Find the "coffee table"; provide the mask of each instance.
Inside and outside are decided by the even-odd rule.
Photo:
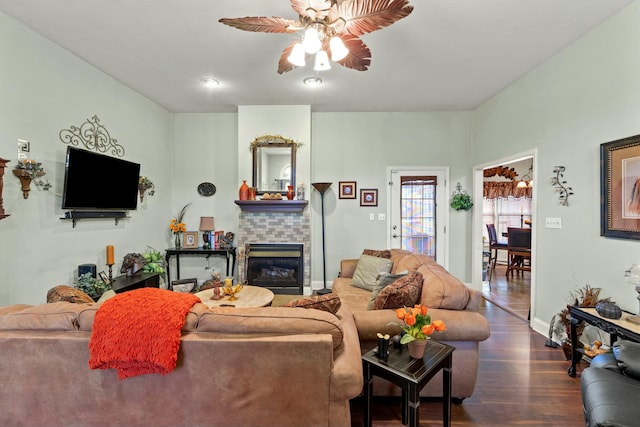
[[[213,293],[214,289],[213,288],[198,292],[195,295],[199,297],[201,301],[209,307],[231,306],[236,307],[260,307],[269,306],[272,302],[275,294],[270,290],[266,288],[257,286],[247,286],[249,285],[243,287],[241,291],[236,294],[238,300],[229,301],[229,295],[219,300],[212,300]],[[220,289],[221,293],[222,295],[222,289]]]
[[[373,391],[373,376],[379,376],[401,387],[402,391],[402,423],[414,427],[419,427],[420,391],[439,371],[443,369],[443,426],[450,427],[451,423],[452,354],[455,348],[451,346],[431,340],[427,344],[423,359],[412,359],[406,347],[399,349],[390,348],[390,353],[386,360],[378,357],[377,347],[362,356],[364,377],[364,410],[363,415],[365,427],[371,427],[372,423],[371,410],[371,399]]]

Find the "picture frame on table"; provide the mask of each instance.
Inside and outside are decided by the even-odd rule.
[[[601,230],[600,235],[606,237],[640,240],[640,135],[633,136],[601,144],[600,148],[601,190]]]
[[[197,248],[198,246],[198,232],[196,231],[186,231],[188,232],[184,232],[183,239],[183,248]]]
[[[197,278],[187,278],[189,279],[173,280],[171,286],[172,290],[175,292],[185,293],[189,293],[194,290],[197,286]]]
[[[98,273],[100,280],[104,282],[102,283],[108,284],[111,282],[108,277],[108,276],[105,271],[102,271]]]
[[[378,189],[360,189],[360,206],[369,206],[373,207],[378,206]]]
[[[357,195],[357,185],[356,181],[339,181],[339,199],[356,199]]]

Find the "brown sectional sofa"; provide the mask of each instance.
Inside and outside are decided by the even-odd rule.
[[[359,395],[362,389],[361,353],[353,315],[345,305],[335,315],[321,310],[282,307],[209,309],[203,304],[196,304],[190,311],[183,326],[176,370],[166,375],[150,374],[119,380],[114,370],[90,370],[88,345],[94,318],[100,304],[75,304],[67,302],[57,302],[37,306],[17,305],[0,307],[0,425],[4,427],[23,426],[130,426],[287,426],[351,426],[349,400]]]
[[[477,376],[479,356],[479,343],[491,336],[488,321],[477,310],[483,297],[481,293],[467,287],[429,257],[391,248],[389,252],[392,263],[391,275],[402,271],[419,272],[424,276],[419,302],[429,307],[432,320],[440,319],[444,321],[447,327],[447,332],[433,334],[431,338],[456,347],[453,356],[453,374],[452,397],[461,400],[471,396],[474,390]],[[341,261],[339,277],[335,279],[332,285],[333,292],[339,295],[342,305],[347,306],[353,313],[363,354],[377,346],[377,332],[387,333],[392,336],[400,333],[400,328],[392,324],[401,322],[397,319],[394,309],[367,310],[372,292],[352,285],[352,279],[358,264],[359,259],[346,259]],[[374,395],[393,395],[400,394],[400,389],[389,382],[375,378],[374,387]],[[442,397],[442,380],[440,372],[421,392],[421,396]]]

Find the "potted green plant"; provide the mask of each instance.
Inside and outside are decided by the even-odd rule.
[[[108,284],[99,279],[93,277],[91,273],[85,273],[80,276],[74,284],[74,287],[82,291],[88,295],[93,299],[97,301],[102,295],[105,292],[112,289],[111,284]]]
[[[450,206],[454,209],[458,211],[463,210],[467,211],[471,209],[473,205],[470,195],[466,191],[462,190],[461,184],[459,182],[456,187],[456,191],[452,195]]]
[[[165,267],[166,263],[162,256],[161,252],[150,246],[147,246],[147,251],[142,254],[145,264],[143,268],[143,272],[150,273],[159,273],[162,275],[164,275],[166,271]]]

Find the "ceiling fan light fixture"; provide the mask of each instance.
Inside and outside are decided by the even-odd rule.
[[[308,77],[304,79],[303,78],[303,83],[307,86],[312,87],[316,87],[320,86],[323,82],[323,81],[320,77],[314,76],[316,77]]]
[[[208,77],[209,78],[205,78],[201,79],[202,83],[207,87],[210,88],[214,88],[219,87],[220,84],[218,80]]]
[[[296,66],[301,66],[299,67],[305,66],[305,50],[304,46],[300,43],[296,43],[287,59],[290,63]]]
[[[322,45],[320,38],[320,34],[314,26],[309,26],[305,31],[303,41],[303,45],[307,53],[313,54],[319,51]]]
[[[317,71],[325,71],[331,69],[331,68],[327,52],[320,50],[320,51],[316,53],[314,70]]]
[[[344,44],[341,38],[337,36],[333,36],[330,40],[331,59],[334,61],[339,61],[345,58],[349,53],[349,51]]]

